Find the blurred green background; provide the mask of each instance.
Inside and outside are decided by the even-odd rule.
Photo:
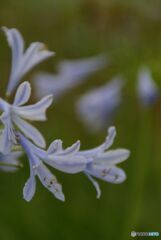
[[[58,201],[38,182],[37,192],[32,202],[26,203],[22,198],[22,189],[29,174],[27,159],[24,157],[25,165],[21,171],[13,174],[0,173],[0,240],[7,240],[52,239],[61,240],[99,240],[124,240],[131,239],[130,234],[131,230],[140,231],[161,231],[161,212],[160,208],[161,196],[161,102],[149,109],[145,110],[141,108],[135,94],[135,87],[138,68],[143,64],[147,64],[152,69],[153,77],[161,88],[161,1],[149,0],[137,0],[133,1],[121,0],[25,0],[18,1],[0,0],[0,26],[15,27],[19,29],[23,35],[27,44],[33,41],[41,41],[46,43],[50,50],[57,52],[56,57],[47,61],[36,68],[24,79],[30,79],[36,70],[46,70],[53,71],[55,62],[63,58],[75,58],[86,57],[104,52],[111,58],[110,66],[90,77],[86,83],[64,95],[62,99],[54,104],[48,113],[48,122],[37,124],[46,137],[48,144],[52,139],[61,138],[64,142],[65,147],[80,139],[82,143],[82,149],[96,146],[104,140],[106,134],[106,130],[98,134],[89,134],[76,117],[74,110],[76,99],[92,87],[101,85],[109,80],[116,74],[121,74],[128,81],[124,93],[124,102],[112,124],[116,124],[118,135],[114,147],[125,147],[131,150],[131,158],[121,165],[127,173],[127,181],[121,185],[116,185],[100,182],[103,194],[100,200],[96,199],[94,188],[83,174],[69,175],[54,171],[62,185],[66,196],[66,202],[62,203]],[[3,95],[10,69],[10,51],[3,33],[0,33],[0,91]]]

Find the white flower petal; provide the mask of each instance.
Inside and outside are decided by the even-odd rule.
[[[113,126],[108,129],[108,134],[106,138],[105,142],[102,146],[103,149],[105,150],[109,149],[112,145],[116,136],[116,128]]]
[[[29,82],[22,82],[24,83],[20,84],[17,90],[15,98],[13,105],[20,106],[26,103],[26,101],[27,103],[29,99],[31,94],[31,84],[30,86]]]
[[[93,178],[92,179],[92,175],[91,177],[88,173],[85,173],[85,174],[89,179],[92,183],[96,190],[97,194],[97,198],[99,199],[101,195],[101,190],[99,185],[97,181]]]
[[[79,156],[74,155],[72,156],[62,156],[48,155],[46,159],[43,160],[49,165],[63,172],[74,174],[80,172],[81,172],[85,169],[88,162],[86,158]]]
[[[37,174],[40,180],[45,187],[52,193],[53,193],[56,198],[62,201],[65,201],[65,199],[64,195],[62,191],[62,187],[60,183],[59,184],[56,178],[49,170],[44,164],[40,164],[36,169]]]
[[[28,48],[24,54],[23,59],[23,63],[21,65],[23,71],[23,75],[27,73],[29,71],[35,66],[46,59],[53,56],[54,54],[54,52],[48,51],[43,43],[37,42],[33,42]]]
[[[0,110],[5,112],[6,115],[9,109],[9,104],[1,98],[0,99]],[[2,117],[3,113],[0,117],[0,120],[2,120]]]
[[[116,184],[122,183],[126,178],[125,172],[121,169],[117,167],[113,166],[100,165],[92,164],[90,166],[89,165],[85,171],[86,172],[91,175],[98,178],[102,179],[102,180]]]
[[[25,184],[24,188],[23,189],[23,197],[26,201],[30,202],[33,197],[35,193],[36,189],[36,180],[34,174],[32,174]]]
[[[30,124],[24,120],[15,115],[13,117],[13,121],[22,132],[38,146],[44,148],[45,148],[46,145],[45,140],[40,132],[34,127]]]
[[[62,156],[67,155],[70,156],[68,155],[73,155],[77,153],[79,151],[80,147],[80,141],[79,140],[71,146],[66,149],[61,153],[59,154]]]
[[[95,160],[94,161],[97,165],[97,163],[99,164],[114,165],[122,162],[126,160],[126,158],[127,160],[130,154],[130,151],[125,149],[118,149],[116,150],[110,150],[97,156]]]
[[[88,150],[81,151],[77,154],[82,155],[88,157],[95,157],[101,153],[102,153],[112,145],[114,141],[116,135],[116,131],[115,127],[110,127],[108,130],[108,136],[106,138],[105,142],[99,146],[95,148]]]
[[[62,147],[62,141],[60,140],[54,140],[50,145],[47,151],[47,155],[50,155],[55,154],[61,152],[62,152],[63,148]]]
[[[7,92],[8,96],[9,95],[17,83],[16,82],[16,72],[18,71],[18,67],[21,61],[23,55],[24,47],[24,42],[22,37],[20,33],[17,29],[11,28],[13,29],[9,29],[5,27],[1,28],[3,29],[6,35],[8,43],[11,48],[12,54],[12,67],[9,82]]]
[[[13,107],[13,111],[21,117],[28,120],[32,120],[45,121],[46,119],[46,112],[48,107],[52,104],[53,100],[53,95],[48,95],[40,100],[40,101],[35,104],[27,106],[19,107]]]
[[[9,29],[5,27],[2,27],[3,30],[6,35],[8,43],[11,48],[12,52],[12,72],[13,74],[15,70],[20,61],[21,58],[24,50],[24,42],[22,37],[20,33],[17,29],[13,28]]]

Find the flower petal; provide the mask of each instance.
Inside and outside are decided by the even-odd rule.
[[[35,193],[36,189],[36,182],[34,174],[32,174],[25,184],[24,188],[23,189],[23,197],[26,201],[30,202],[33,197]]]
[[[59,184],[56,178],[43,163],[39,165],[36,169],[37,174],[40,180],[45,187],[52,193],[53,193],[56,198],[62,201],[65,201],[65,199],[64,195],[62,191],[62,187],[60,183]]]
[[[116,131],[115,127],[110,127],[108,130],[108,136],[106,138],[105,142],[99,146],[95,148],[88,150],[81,151],[77,154],[82,155],[88,157],[95,157],[106,150],[107,149],[112,145],[116,135]]]
[[[105,181],[117,184],[122,183],[126,178],[125,172],[121,169],[117,167],[113,166],[100,165],[92,164],[88,166],[85,171],[86,172],[91,175],[93,175],[93,176],[101,179]]]
[[[85,174],[89,179],[92,183],[96,190],[97,194],[97,198],[99,199],[101,195],[101,190],[99,185],[97,181],[93,178],[92,179],[92,175],[91,177],[88,173],[85,173]]]
[[[54,53],[47,50],[45,48],[43,43],[37,42],[32,43],[26,51],[24,54],[24,42],[22,37],[18,30],[14,29],[8,29],[4,27],[3,28],[3,29],[7,37],[7,39],[12,51],[12,68],[10,76],[10,78],[7,90],[7,95],[10,95],[11,93],[17,85],[22,77],[30,70],[35,66],[44,60],[52,56],[53,56]]]
[[[70,156],[68,155],[73,155],[79,151],[80,147],[80,141],[79,140],[71,146],[67,148],[61,153],[59,154],[62,156],[67,155]]]
[[[26,51],[23,57],[23,62],[21,66],[23,71],[23,75],[27,73],[29,71],[36,65],[48,58],[53,56],[54,54],[54,52],[48,51],[43,43],[37,42],[35,42],[31,44]]]
[[[105,150],[109,149],[112,145],[116,136],[116,128],[113,126],[108,129],[108,134],[106,138],[105,142],[102,146],[103,149]]]
[[[0,99],[0,110],[3,111],[8,112],[9,106],[9,104],[1,98]],[[0,118],[1,118],[1,117],[0,116]]]
[[[8,43],[11,48],[12,52],[12,67],[9,82],[7,91],[7,95],[9,95],[15,86],[16,82],[16,73],[18,69],[18,67],[22,58],[24,49],[24,42],[22,37],[19,31],[18,30],[13,28],[9,29],[5,27],[2,28],[6,35]]]
[[[85,158],[80,156],[72,155],[74,156],[62,156],[48,155],[46,159],[43,160],[49,165],[63,172],[70,173],[70,174],[74,174],[80,172],[84,170],[88,162],[89,161]]]
[[[61,152],[62,152],[63,148],[62,147],[62,141],[60,140],[54,140],[50,145],[47,151],[47,155],[50,155],[55,154]]]
[[[110,150],[104,153],[103,153],[96,157],[96,159],[94,161],[95,163],[109,165],[114,165],[120,163],[124,161],[129,157],[130,153],[130,151],[125,149],[119,149],[115,150]]]
[[[40,100],[40,101],[35,104],[27,106],[19,107],[13,107],[13,111],[21,117],[28,120],[34,120],[45,121],[46,119],[46,112],[48,107],[52,104],[53,100],[53,95],[48,95]]]
[[[20,118],[16,115],[13,116],[13,121],[22,132],[38,146],[44,148],[45,148],[46,145],[45,140],[40,132],[34,127],[30,124],[24,120]]]
[[[30,86],[29,82],[25,82],[27,81],[23,82],[22,85],[21,83],[17,90],[15,98],[13,105],[20,106],[24,104],[29,100],[31,93],[31,84]]]

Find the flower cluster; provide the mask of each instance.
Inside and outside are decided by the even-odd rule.
[[[87,176],[91,180],[97,191],[97,197],[100,197],[100,193],[101,193],[98,182],[92,177],[95,177],[111,183],[122,183],[126,178],[124,171],[118,167],[116,165],[125,160],[129,157],[129,150],[123,149],[109,150],[109,149],[113,143],[116,133],[115,127],[109,128],[107,137],[103,144],[93,149],[82,151],[80,149],[80,141],[78,141],[71,146],[65,149],[63,147],[62,140],[54,140],[49,147],[46,147],[46,143],[44,138],[38,129],[33,126],[30,122],[33,121],[46,121],[46,112],[53,102],[53,97],[51,94],[44,97],[36,103],[29,105],[27,105],[31,95],[31,87],[30,83],[26,81],[20,82],[23,76],[36,65],[42,61],[54,55],[54,53],[46,50],[43,43],[35,42],[30,45],[27,50],[24,50],[24,42],[22,37],[18,30],[3,28],[12,51],[12,67],[6,94],[8,100],[13,92],[17,88],[13,102],[0,98],[0,106],[1,114],[0,119],[2,127],[0,133],[0,169],[4,171],[13,171],[18,169],[21,165],[18,158],[24,153],[27,155],[30,169],[30,176],[25,185],[23,191],[23,196],[26,201],[30,201],[34,196],[36,189],[36,177],[40,180],[43,186],[49,190],[57,199],[64,201],[65,199],[61,185],[54,174],[49,170],[48,166],[63,172],[73,174],[81,172]]]

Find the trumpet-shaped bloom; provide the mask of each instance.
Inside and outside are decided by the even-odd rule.
[[[58,68],[58,74],[41,73],[37,74],[33,80],[33,81],[35,85],[35,89],[37,92],[38,97],[41,97],[47,94],[51,94],[52,92],[56,98],[61,96],[63,93],[80,84],[84,82],[81,80],[83,80],[93,73],[100,69],[102,69],[106,64],[106,59],[104,55],[100,55],[98,56],[85,59],[63,61],[59,63]]]
[[[18,84],[23,76],[35,66],[44,60],[52,56],[53,56],[54,53],[45,49],[45,45],[42,43],[38,42],[34,42],[30,45],[26,51],[24,51],[24,41],[22,36],[18,30],[13,28],[9,29],[5,27],[3,27],[3,29],[6,35],[8,42],[9,46],[11,47],[12,53],[12,65],[11,72],[8,84],[7,93],[9,96]]]
[[[69,173],[76,173],[80,172],[84,170],[86,166],[91,160],[87,159],[83,156],[76,155],[78,154],[80,143],[78,142],[66,149],[64,151],[62,147],[62,142],[59,140],[55,140],[49,147],[47,151],[41,149],[36,146],[28,140],[21,134],[17,133],[18,139],[19,137],[19,142],[28,156],[30,165],[30,177],[25,185],[23,192],[24,198],[26,201],[30,201],[35,193],[36,185],[35,176],[39,176],[38,177],[42,183],[48,190],[54,194],[57,199],[64,201],[65,198],[62,192],[62,186],[58,183],[56,178],[49,170],[45,165],[46,164],[55,168],[61,171]]]
[[[25,151],[29,159],[30,167],[30,177],[26,183],[23,190],[23,194],[24,198],[26,201],[30,201],[33,197],[35,193],[36,189],[36,178],[34,177],[38,176],[38,177],[41,182],[49,191],[53,193],[55,197],[63,201],[65,200],[64,195],[62,191],[62,187],[60,183],[58,182],[56,178],[43,163],[40,159],[34,152],[32,148],[32,145],[22,134],[18,133],[19,142]]]
[[[81,119],[85,124],[89,130],[94,131],[98,131],[107,126],[110,122],[114,115],[122,100],[122,92],[121,92],[123,85],[123,81],[120,79],[115,78],[117,79],[114,79],[109,83],[102,87],[94,89],[87,93],[79,99],[76,105],[76,109],[79,119]]]
[[[115,127],[111,127],[108,131],[108,135],[104,143],[97,147],[93,149],[84,151],[80,151],[80,142],[78,141],[70,147],[66,149],[63,149],[61,140],[56,140],[51,143],[47,151],[44,150],[36,146],[22,135],[23,134],[17,133],[19,142],[28,156],[30,165],[30,177],[25,185],[23,192],[24,197],[26,201],[30,201],[35,193],[36,185],[35,176],[37,176],[45,187],[54,194],[57,199],[64,201],[64,197],[61,186],[57,181],[54,175],[47,169],[46,164],[58,170],[62,171],[66,173],[74,174],[80,172],[84,172],[87,177],[91,180],[97,191],[97,196],[99,199],[101,192],[98,182],[92,178],[96,177],[102,180],[116,184],[121,183],[127,178],[123,170],[115,165],[124,161],[128,158],[130,153],[129,150],[124,149],[108,150],[111,146],[113,144],[116,133]]]
[[[47,109],[51,104],[53,100],[53,96],[51,95],[45,97],[35,104],[26,106],[22,106],[26,103],[27,103],[30,97],[31,93],[31,88],[29,83],[28,82],[24,82],[18,87],[13,104],[11,104],[0,98],[0,108],[3,113],[2,114],[0,118],[1,122],[4,124],[3,137],[3,152],[5,153],[9,152],[12,145],[13,144],[17,144],[17,142],[15,134],[15,127],[19,129],[21,131],[36,144],[41,147],[45,147],[45,141],[43,137],[39,131],[29,123],[25,120],[36,121],[45,121],[46,119],[46,111]]]
[[[145,106],[149,106],[155,103],[159,97],[160,93],[159,94],[159,89],[158,87],[152,78],[150,71],[148,68],[145,67],[140,70],[138,75],[137,90],[138,97],[140,100],[141,105]]]
[[[112,143],[113,144],[116,133],[115,127],[110,127],[108,131],[108,135],[104,143],[98,147],[90,150],[84,151],[80,151],[79,154],[80,155],[93,160],[89,163],[88,163],[84,172],[92,182],[95,187],[97,191],[97,198],[99,198],[101,194],[101,191],[98,182],[95,181],[92,176],[96,177],[107,182],[118,184],[123,182],[126,178],[125,172],[123,170],[116,166],[116,164],[118,164],[124,161],[129,157],[130,153],[130,151],[126,149],[107,150],[111,147]]]

